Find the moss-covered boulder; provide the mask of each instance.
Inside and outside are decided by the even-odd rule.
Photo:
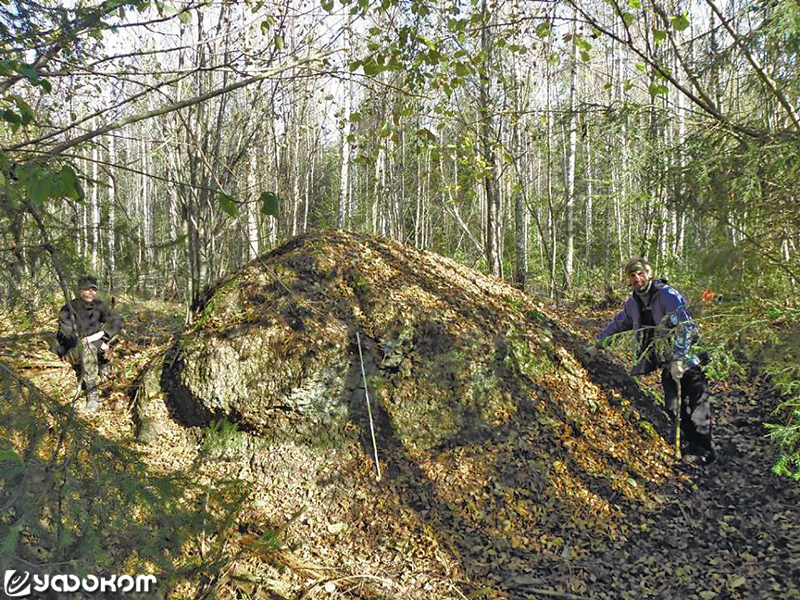
[[[333,436],[365,416],[364,379],[383,426],[390,426],[414,455],[422,456],[433,449],[494,436],[499,429],[532,420],[547,428],[550,436],[579,434],[580,445],[591,445],[597,425],[602,425],[608,403],[571,351],[578,340],[537,302],[510,286],[443,257],[386,240],[342,232],[313,232],[295,239],[239,269],[214,285],[195,308],[195,321],[165,356],[159,379],[173,418],[186,425],[206,425],[218,419],[230,420],[243,429],[271,437]],[[654,438],[620,422],[610,423],[601,443],[610,450],[616,445],[645,454]],[[593,428],[578,432],[588,420]]]
[[[276,523],[305,505],[304,520],[294,523],[311,556],[331,531],[348,531],[347,543],[340,532],[330,560],[371,564],[370,548],[402,546],[406,538],[439,548],[437,556],[451,556],[478,582],[483,564],[492,564],[492,573],[523,572],[531,560],[587,555],[623,533],[625,506],[651,506],[659,501],[659,486],[671,477],[673,461],[662,423],[636,409],[642,393],[618,366],[602,364],[609,385],[600,385],[575,352],[586,343],[529,295],[448,259],[391,241],[342,232],[311,232],[243,266],[214,285],[195,308],[193,323],[151,367],[139,396],[140,431],[152,437],[164,428],[153,423],[168,413],[173,424],[204,427],[214,422],[230,423],[252,440],[224,451],[233,475],[261,485],[263,518]],[[383,478],[375,483],[375,451]],[[413,556],[401,568],[415,574]]]

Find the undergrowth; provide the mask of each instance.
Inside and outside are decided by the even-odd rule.
[[[155,575],[160,592],[173,598],[183,598],[177,590],[190,588],[202,580],[213,578],[227,565],[226,546],[233,523],[251,491],[240,481],[199,484],[190,472],[156,476],[148,470],[139,453],[102,437],[76,417],[73,410],[52,400],[0,362],[0,378],[3,390],[0,406],[0,571],[12,569],[54,576],[61,573],[81,576],[106,574]]]
[[[800,309],[777,302],[751,298],[747,302],[733,303],[718,303],[705,310],[701,322],[704,328],[701,338],[702,348],[712,357],[707,369],[710,378],[721,380],[733,378],[747,379],[760,372],[766,374],[779,397],[770,422],[763,424],[780,451],[780,458],[772,469],[776,473],[800,481]]]

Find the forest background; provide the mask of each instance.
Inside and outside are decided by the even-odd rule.
[[[704,345],[713,353],[712,376],[747,376],[755,366],[768,372],[785,401],[769,430],[784,453],[775,471],[800,477],[800,313],[796,293],[800,215],[798,200],[800,5],[788,0],[599,1],[459,0],[198,1],[6,2],[0,3],[0,262],[2,303],[23,319],[45,301],[70,292],[79,273],[95,272],[107,293],[179,300],[189,307],[207,283],[308,228],[341,228],[388,237],[454,258],[542,296],[572,299],[620,295],[619,265],[631,254],[649,255],[658,276],[666,276],[692,298],[725,300],[700,318]]]

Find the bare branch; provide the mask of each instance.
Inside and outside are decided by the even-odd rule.
[[[179,101],[153,110],[119,119],[64,142],[53,147],[42,156],[36,159],[40,161],[52,158],[71,148],[94,138],[119,129],[128,125],[160,116],[202,103],[213,98],[229,93],[247,86],[276,76],[291,69],[310,65],[323,59],[321,56],[311,56],[286,65],[272,69],[265,73],[245,79],[221,88],[190,98]]]

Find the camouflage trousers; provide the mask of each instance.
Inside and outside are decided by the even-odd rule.
[[[97,389],[99,378],[101,358],[98,350],[92,343],[87,346],[85,344],[82,349],[78,346],[71,348],[65,356],[72,365],[80,382],[82,379],[82,386],[86,393],[89,399],[97,396]]]

